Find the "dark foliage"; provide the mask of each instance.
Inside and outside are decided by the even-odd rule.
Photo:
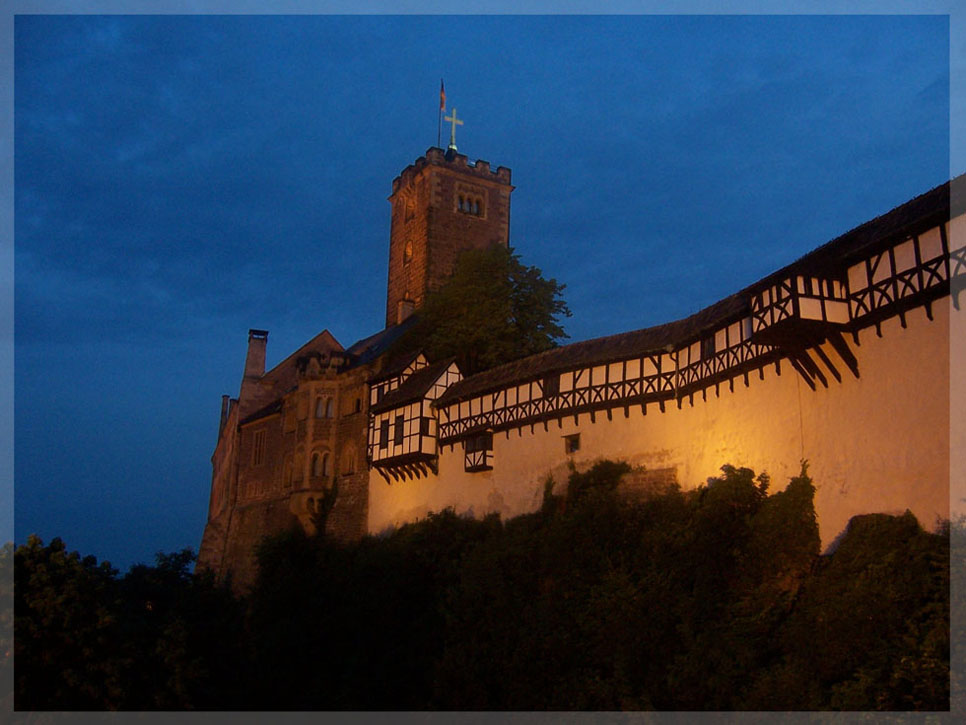
[[[441,609],[445,591],[456,582],[462,553],[500,527],[496,520],[466,521],[447,511],[414,525],[406,525],[387,538],[367,538],[357,545],[347,547],[320,537],[308,538],[298,530],[268,540],[259,551],[260,576],[252,596],[251,639],[257,672],[252,691],[258,709],[422,709],[429,705],[434,659],[439,651],[445,623]]]
[[[418,321],[397,344],[397,351],[421,349],[432,361],[455,358],[464,376],[556,347],[567,336],[560,324],[560,317],[568,317],[572,314],[561,296],[565,286],[552,279],[545,279],[539,268],[525,266],[511,249],[495,244],[485,250],[465,250],[459,257],[453,274],[439,289],[430,292],[418,314]]]
[[[210,576],[194,576],[188,572],[195,555],[188,550],[169,555],[158,554],[156,567],[136,565],[123,578],[107,563],[69,551],[58,537],[46,545],[34,535],[14,553],[15,708],[25,710],[92,710],[217,709],[237,697],[236,672],[228,672],[243,660],[239,635],[243,609],[227,590],[215,584]]]
[[[120,580],[110,566],[67,553],[58,539],[45,548],[37,538],[16,550],[17,705],[21,708],[186,708],[328,710],[508,709],[669,710],[938,710],[949,709],[949,546],[961,562],[965,536],[962,522],[930,535],[910,516],[856,516],[830,555],[820,556],[812,486],[805,469],[780,492],[770,494],[768,477],[728,466],[699,490],[684,492],[674,487],[634,501],[621,497],[619,483],[628,466],[604,461],[583,473],[573,472],[562,492],[548,480],[541,510],[506,521],[466,519],[447,510],[387,535],[345,545],[294,531],[265,541],[259,553],[261,576],[245,604],[248,612],[209,579],[188,574],[191,552],[159,556],[155,567],[135,567]]]
[[[13,635],[13,570],[14,548],[12,542],[7,542],[0,549],[0,712],[9,712],[13,710],[13,656],[14,652]]]

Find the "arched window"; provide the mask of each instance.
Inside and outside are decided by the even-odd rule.
[[[313,477],[319,477],[323,475],[323,465],[322,456],[316,451],[312,456],[311,469]]]
[[[464,211],[464,198],[461,194],[458,198],[458,210],[460,211]]]
[[[326,402],[326,408],[325,417],[330,418],[334,417],[334,402],[332,398],[328,398]]]
[[[472,209],[472,213],[475,215],[479,215],[479,201],[474,199]]]
[[[323,418],[325,414],[325,400],[320,396],[316,398],[315,407],[315,418]]]
[[[321,464],[322,476],[327,477],[331,475],[331,458],[329,452],[322,453],[322,460]]]

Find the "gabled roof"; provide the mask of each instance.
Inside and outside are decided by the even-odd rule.
[[[369,379],[369,383],[371,384],[386,380],[400,375],[413,363],[422,355],[421,351],[417,350],[402,355],[391,360],[387,364],[381,371]]]
[[[350,367],[366,364],[374,360],[387,351],[411,326],[415,319],[411,317],[398,324],[380,331],[356,342],[345,351],[350,357]]]
[[[424,367],[411,374],[399,387],[386,394],[383,399],[370,407],[370,412],[376,413],[422,399],[432,386],[455,360],[451,358]]]
[[[606,363],[689,344],[711,330],[749,315],[751,295],[779,280],[801,274],[818,276],[842,272],[842,268],[906,237],[929,229],[950,218],[950,189],[956,205],[955,215],[962,214],[966,194],[966,175],[961,175],[861,225],[821,246],[797,260],[740,291],[683,319],[644,329],[573,343],[525,358],[467,377],[451,386],[437,401],[437,405],[444,405],[565,370]]]
[[[279,398],[273,402],[255,411],[239,421],[238,425],[241,426],[259,419],[267,417],[281,412],[283,405],[283,399]]]
[[[262,376],[262,381],[273,384],[278,391],[288,391],[297,384],[296,360],[311,353],[327,353],[344,351],[341,345],[326,329],[304,344]]]

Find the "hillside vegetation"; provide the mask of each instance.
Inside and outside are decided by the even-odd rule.
[[[831,554],[820,556],[811,482],[804,471],[781,491],[770,494],[767,477],[730,467],[695,492],[669,488],[632,501],[616,492],[625,464],[602,461],[584,473],[573,472],[565,485],[548,484],[542,510],[508,520],[471,520],[447,510],[387,535],[346,546],[295,531],[265,541],[259,553],[261,576],[249,596],[240,602],[209,578],[189,575],[190,552],[160,557],[156,567],[135,567],[127,576],[66,551],[58,540],[45,547],[36,538],[0,560],[15,563],[16,703],[19,709],[72,709],[500,710],[504,709],[679,710],[941,710],[949,708],[949,541],[964,538],[962,525],[927,534],[912,515],[855,517]]]

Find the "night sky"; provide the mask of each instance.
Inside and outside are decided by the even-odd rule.
[[[125,568],[158,552],[198,546],[204,529],[221,394],[237,396],[250,326],[269,330],[270,367],[325,328],[345,346],[382,328],[385,306],[391,180],[436,142],[439,81],[466,124],[456,132],[460,152],[514,171],[510,242],[523,259],[564,284],[573,316],[565,325],[573,341],[659,324],[694,313],[857,225],[965,171],[950,165],[950,25],[946,16],[630,16],[405,16],[18,16],[14,24],[15,138],[15,541],[36,533]],[[0,538],[11,539],[9,516],[0,518]]]

